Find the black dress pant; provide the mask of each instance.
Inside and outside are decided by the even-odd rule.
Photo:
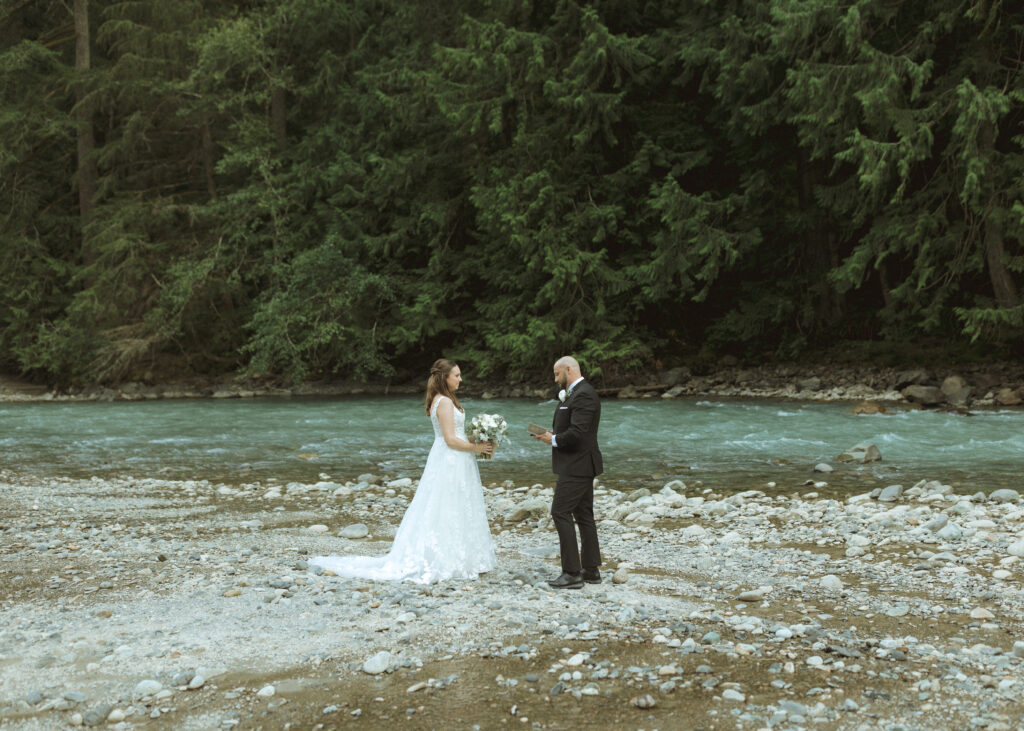
[[[559,538],[562,572],[575,574],[580,573],[581,568],[596,569],[601,563],[601,559],[593,508],[593,477],[582,477],[559,475],[556,483],[551,510],[551,514]],[[575,526],[579,526],[580,544],[577,543],[576,530]]]

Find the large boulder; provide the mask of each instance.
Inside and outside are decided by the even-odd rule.
[[[665,387],[670,389],[688,381],[691,377],[691,371],[685,367],[675,367],[659,374],[659,383]]]
[[[516,505],[506,519],[507,523],[518,523],[525,520],[542,518],[548,513],[550,506],[550,502],[542,498],[530,498]]]
[[[802,391],[818,391],[821,387],[821,379],[817,377],[809,377],[798,381],[797,384],[798,388]]]
[[[1020,501],[1020,495],[1016,490],[1009,488],[1004,488],[1002,489],[998,489],[989,494],[989,500],[1000,502],[1004,502],[1015,503]]]
[[[682,384],[677,384],[667,390],[661,394],[661,398],[666,399],[676,398],[684,392],[685,388]]]
[[[957,375],[951,375],[944,379],[941,386],[942,392],[948,395],[956,392],[967,386],[966,380]]]
[[[962,377],[954,375],[946,378],[940,388],[949,403],[955,405],[965,405],[969,400],[972,394],[973,390]]]
[[[875,444],[861,443],[845,451],[836,457],[837,461],[844,462],[854,462],[863,464],[882,460],[882,456]]]
[[[1019,390],[1008,388],[1002,388],[995,394],[995,402],[1000,405],[1007,406],[1016,406],[1022,404],[1022,399]]]
[[[859,382],[847,387],[845,390],[845,395],[847,399],[862,398],[867,398],[874,394],[875,390],[866,384]]]
[[[900,389],[910,385],[916,385],[931,383],[931,375],[925,369],[915,369],[895,373],[893,388]]]
[[[1003,381],[998,374],[982,372],[974,375],[971,380],[972,384],[983,394],[988,391],[999,385]]]
[[[902,389],[901,393],[907,400],[925,406],[938,406],[946,401],[946,396],[941,389],[933,386],[911,385]]]
[[[893,502],[898,500],[903,494],[903,486],[898,484],[883,488],[877,498],[878,501],[883,502]]]

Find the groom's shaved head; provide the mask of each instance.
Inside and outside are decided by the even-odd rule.
[[[560,388],[567,389],[574,381],[582,376],[578,362],[576,359],[570,356],[563,356],[555,362],[553,367],[555,382]]]
[[[580,372],[580,367],[578,361],[571,356],[563,356],[555,362],[555,367],[566,368],[570,369],[576,372]]]

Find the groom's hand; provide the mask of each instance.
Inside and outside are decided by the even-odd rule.
[[[532,435],[534,439],[545,443],[550,446],[552,442],[552,432],[548,431],[541,434],[534,434]]]

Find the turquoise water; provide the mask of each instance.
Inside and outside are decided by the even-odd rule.
[[[44,475],[95,476],[128,475],[242,482],[273,477],[282,480],[348,479],[365,472],[417,478],[433,438],[420,399],[405,397],[300,400],[281,399],[88,403],[10,403],[0,405],[0,444],[3,468]],[[929,411],[901,411],[879,416],[854,416],[850,404],[767,401],[644,400],[624,401],[604,401],[600,437],[607,471],[605,481],[613,485],[657,484],[673,476],[720,490],[760,487],[770,479],[789,489],[812,477],[811,468],[861,441],[873,441],[883,453],[883,463],[852,469],[853,475],[906,483],[925,478],[962,483],[966,488],[1024,487],[1024,411],[983,411],[969,417]],[[548,449],[524,434],[527,422],[549,425],[555,401],[465,400],[468,416],[483,412],[502,414],[509,421],[511,441],[501,446],[494,461],[480,463],[484,483],[513,479],[518,484],[552,481]]]

